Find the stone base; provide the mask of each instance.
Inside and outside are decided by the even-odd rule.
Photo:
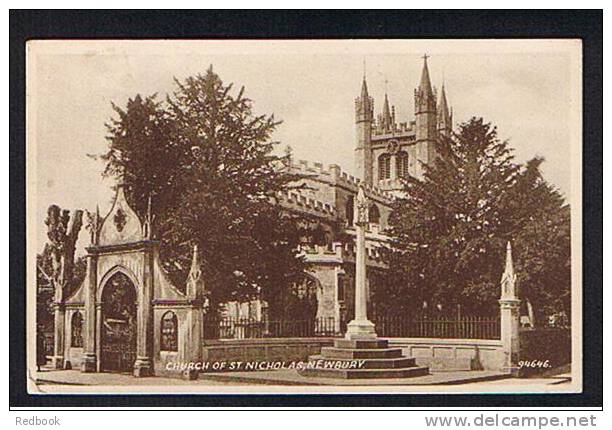
[[[136,363],[135,361],[133,375],[136,377],[145,377],[154,375],[154,371],[151,362],[148,358],[137,358]]]
[[[97,362],[96,355],[94,354],[87,354],[83,355],[81,367],[81,372],[88,373],[92,373],[97,372]]]
[[[192,369],[190,370],[186,370],[182,372],[182,379],[187,380],[197,380],[199,377],[199,370]]]
[[[298,373],[303,376],[330,378],[353,379],[378,379],[406,378],[429,375],[429,367],[417,366],[414,358],[403,356],[401,348],[389,348],[387,340],[372,338],[362,338],[354,339],[348,338],[335,340],[334,347],[323,347],[320,355],[309,357],[309,361],[316,361],[319,365],[315,368],[302,369]]]
[[[350,340],[371,339],[376,339],[377,337],[374,324],[368,320],[354,320],[348,323],[345,338]]]
[[[53,369],[62,370],[64,369],[64,357],[62,356],[53,356],[51,360],[51,365]]]
[[[521,377],[522,375],[522,369],[517,366],[505,366],[501,368],[502,372],[507,374],[511,376],[512,377]]]

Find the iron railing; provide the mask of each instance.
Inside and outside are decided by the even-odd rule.
[[[338,320],[332,317],[307,320],[263,320],[252,318],[220,317],[207,317],[204,321],[204,339],[245,339],[273,337],[277,338],[290,337],[333,337],[342,336],[346,331],[346,321],[342,319]],[[418,316],[398,316],[373,318],[378,336],[383,337],[459,338],[476,339],[500,339],[500,328],[499,317],[467,316],[434,316],[420,315]]]
[[[397,317],[379,317],[374,319],[378,336],[385,337],[422,337],[433,338],[496,339],[500,339],[500,326],[499,317],[465,316],[428,316],[408,317],[401,316]]]
[[[292,320],[288,319],[278,320],[263,320],[251,318],[221,317],[223,318],[205,318],[204,323],[204,339],[244,339],[273,337],[277,338],[290,337],[331,337],[340,335],[340,326],[334,318],[319,318],[307,320]]]

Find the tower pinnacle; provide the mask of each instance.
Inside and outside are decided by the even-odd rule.
[[[423,91],[426,95],[433,95],[433,93],[429,74],[428,67],[427,58],[430,57],[426,54],[422,57],[424,61],[419,89]]]
[[[423,55],[423,65],[420,82],[418,87],[415,91],[415,114],[426,113],[430,113],[435,115],[436,109],[436,101],[430,78],[427,61],[428,55]]]
[[[382,121],[381,125],[384,130],[387,131],[391,130],[393,126],[393,121],[390,109],[389,104],[387,93],[385,93],[383,106],[382,117]]]
[[[421,163],[426,164],[430,163],[436,156],[435,149],[435,143],[438,137],[437,110],[437,106],[436,97],[432,88],[427,62],[428,56],[424,54],[423,59],[423,65],[420,82],[418,87],[415,91],[415,116],[416,128],[417,158]],[[418,170],[417,175],[422,174],[422,170]]]
[[[362,99],[364,100],[369,97],[368,91],[367,82],[365,74],[364,74],[362,82],[361,95]]]
[[[441,134],[446,135],[450,134],[452,127],[452,115],[449,110],[448,105],[447,99],[445,91],[445,86],[443,82],[441,91],[440,102],[438,106],[438,116],[437,120],[438,124],[438,130]]]
[[[366,78],[364,73],[362,83],[360,96],[355,99],[355,111],[356,133],[357,142],[356,143],[355,153],[356,171],[358,176],[364,180],[367,184],[372,185],[372,178],[371,167],[372,163],[371,144],[372,128],[374,115],[373,108],[374,103],[373,99],[369,96]]]

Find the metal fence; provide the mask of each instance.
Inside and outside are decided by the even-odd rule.
[[[417,337],[440,338],[490,339],[500,339],[500,324],[499,317],[461,316],[429,316],[407,317],[401,316],[399,317],[379,317],[374,320],[377,334],[382,337]]]
[[[288,319],[280,320],[261,320],[249,318],[222,317],[224,318],[205,318],[204,323],[204,339],[243,339],[273,337],[275,338],[292,337],[316,337],[320,336],[331,337],[340,335],[340,327],[334,318],[320,318],[308,320],[292,320]]]
[[[342,336],[346,331],[346,321],[333,318],[320,318],[308,320],[260,320],[252,318],[221,317],[217,318],[207,317],[204,321],[204,339],[244,339],[273,337],[277,338],[292,337],[333,337]],[[467,338],[474,339],[500,339],[500,328],[499,317],[463,316],[421,316],[379,317],[373,319],[379,337]]]

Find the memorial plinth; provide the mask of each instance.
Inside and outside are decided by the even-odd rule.
[[[307,368],[298,372],[304,376],[352,379],[389,378],[404,378],[428,375],[429,371],[428,367],[418,366],[413,357],[404,357],[401,348],[390,348],[387,340],[380,339],[360,340],[339,339],[334,342],[334,347],[322,347],[321,354],[309,357],[309,361],[318,363],[316,368]],[[356,368],[351,367],[352,362],[356,364]]]

